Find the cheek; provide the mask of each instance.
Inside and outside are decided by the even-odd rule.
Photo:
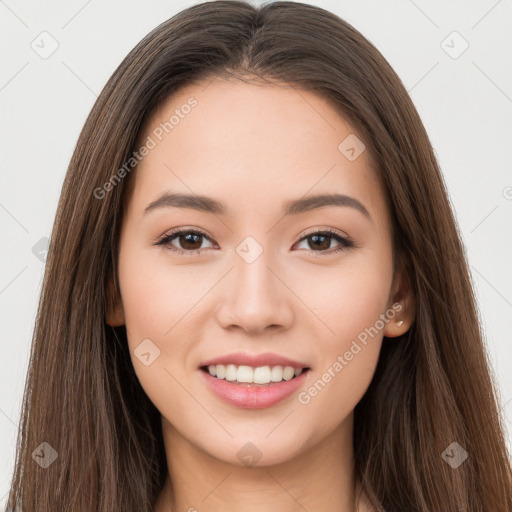
[[[327,411],[333,422],[337,422],[350,413],[363,396],[371,381],[378,362],[383,336],[384,327],[395,314],[386,310],[391,279],[391,262],[367,262],[363,264],[340,270],[335,280],[332,274],[328,278],[317,281],[316,289],[310,287],[308,296],[315,311],[326,328],[322,328],[323,336],[317,337],[318,347],[318,362],[305,391],[299,398],[299,402],[311,410]],[[311,289],[317,290],[313,295]],[[331,407],[339,403],[339,407]]]
[[[190,401],[188,396],[178,384],[185,379],[185,367],[182,363],[186,357],[189,338],[182,335],[183,318],[190,306],[186,306],[182,293],[183,279],[179,280],[179,269],[172,270],[163,262],[154,257],[153,251],[140,251],[127,245],[120,255],[119,276],[130,355],[138,381],[153,404],[168,417],[178,417]]]
[[[187,311],[184,299],[184,287],[193,286],[190,281],[184,282],[183,274],[179,268],[173,268],[166,264],[165,258],[157,257],[160,250],[143,251],[127,246],[121,254],[119,269],[122,299],[127,329],[134,339],[142,336],[162,340],[171,336],[174,326]]]
[[[334,326],[333,330],[341,335],[345,343],[348,337],[352,339],[357,338],[363,341],[365,332],[369,330],[373,333],[383,330],[382,322],[378,321],[381,314],[385,314],[389,291],[389,280],[386,274],[368,270],[363,273],[356,273],[343,277],[339,285],[343,292],[338,292],[339,298],[335,307],[330,307],[329,312]]]
[[[318,327],[324,334],[322,339],[329,340],[327,347],[337,351],[343,350],[350,345],[350,340],[356,337],[360,333],[375,326],[381,315],[385,313],[388,301],[392,275],[391,263],[372,261],[368,258],[354,259],[345,265],[317,270],[312,278],[306,277],[299,286],[299,280],[294,288],[313,314],[319,320]],[[384,327],[380,321],[377,325],[377,330],[382,331]]]
[[[364,295],[342,303],[330,317],[326,318],[335,334],[330,333],[321,340],[318,361],[304,389],[297,397],[305,421],[312,424],[318,423],[314,418],[323,417],[320,431],[327,434],[349,416],[361,399],[370,385],[379,358],[383,337],[380,315],[384,312],[382,308],[383,300],[377,296]]]
[[[152,251],[143,251],[132,245],[127,241],[121,248],[119,263],[119,280],[129,347],[134,368],[141,383],[145,389],[154,381],[168,380],[169,376],[165,374],[166,360],[174,355],[179,348],[174,346],[170,352],[167,340],[171,339],[174,325],[180,320],[178,314],[182,309],[180,305],[180,293],[173,288],[173,280],[168,271],[152,255]],[[146,360],[139,355],[150,353]],[[148,365],[144,364],[151,361]]]

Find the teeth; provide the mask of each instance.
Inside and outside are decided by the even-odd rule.
[[[271,378],[272,382],[278,382],[282,380],[284,376],[283,373],[283,367],[281,366],[276,366],[272,368]]]
[[[237,376],[237,369],[235,365],[233,364],[229,364],[224,368],[226,368],[225,373],[225,379],[229,381],[235,381]]]
[[[237,366],[232,363],[227,365],[212,365],[208,366],[208,371],[211,376],[229,381],[241,383],[267,384],[271,382],[280,382],[284,380],[288,381],[302,373],[302,368],[296,368],[289,366],[264,366],[254,368],[250,366],[244,365]]]
[[[253,374],[253,382],[255,383],[262,384],[266,384],[270,382],[271,382],[271,371],[269,366],[266,366],[262,367],[258,367],[254,369]]]
[[[225,377],[226,369],[225,371],[225,366],[221,365],[218,365],[218,367],[214,366],[209,366],[210,374],[211,372],[210,368],[215,368],[215,371],[217,378],[222,379],[226,378]]]
[[[239,366],[236,372],[236,379],[238,382],[247,383],[253,383],[254,381],[254,371],[251,367],[241,365],[243,366]]]

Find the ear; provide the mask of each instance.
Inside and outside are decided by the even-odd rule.
[[[114,285],[112,276],[109,276],[107,287],[105,320],[107,324],[113,327],[124,325],[125,321],[124,312],[120,292],[117,286]]]
[[[405,333],[410,329],[415,317],[415,300],[414,293],[410,281],[409,265],[405,262],[404,264],[400,264],[394,277],[388,305],[388,310],[395,311],[395,316],[387,322],[384,331],[384,336],[392,338],[399,336]]]

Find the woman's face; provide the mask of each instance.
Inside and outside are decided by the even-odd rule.
[[[185,87],[168,100],[143,128],[138,165],[123,224],[119,257],[120,302],[117,308],[108,312],[108,323],[126,325],[132,362],[143,389],[162,414],[164,429],[185,444],[225,462],[239,465],[258,460],[258,464],[273,464],[293,458],[333,436],[351,433],[352,412],[371,382],[384,334],[393,337],[407,330],[407,321],[399,330],[394,321],[403,317],[396,306],[397,280],[393,281],[390,221],[381,186],[370,168],[369,156],[351,128],[320,96],[294,88],[218,80]],[[312,196],[340,194],[337,204],[311,200]],[[178,228],[186,233],[163,238]],[[203,368],[209,363],[215,377]],[[233,378],[261,384],[240,383]]]

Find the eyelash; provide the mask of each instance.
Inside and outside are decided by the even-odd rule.
[[[164,235],[155,245],[164,247],[169,250],[185,256],[192,256],[200,254],[207,249],[183,250],[170,245],[171,241],[181,235],[188,234],[192,234],[202,236],[211,242],[210,236],[200,230],[184,229],[179,228]],[[321,235],[329,238],[333,238],[342,245],[334,250],[326,250],[316,251],[312,250],[309,252],[316,253],[315,256],[324,256],[329,255],[355,247],[355,243],[349,237],[340,235],[335,231],[330,229],[320,231],[316,231],[303,236],[299,241],[300,242],[314,235]]]

